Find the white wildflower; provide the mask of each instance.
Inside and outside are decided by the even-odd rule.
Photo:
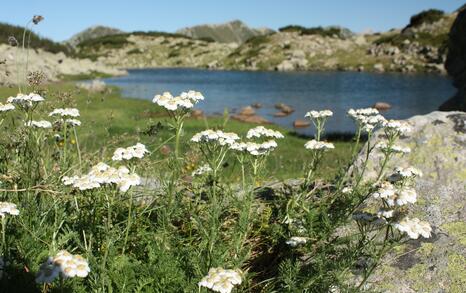
[[[398,153],[407,154],[411,152],[411,149],[408,147],[404,147],[396,145],[389,146],[386,141],[382,141],[378,143],[377,142],[376,148],[377,148],[384,152],[389,152]]]
[[[0,202],[0,217],[5,217],[7,214],[15,216],[19,215],[19,211],[17,208],[16,204],[7,202]]]
[[[353,192],[353,188],[350,186],[346,186],[348,187],[344,187],[342,190],[342,193],[345,194],[349,194]]]
[[[18,93],[16,97],[9,97],[7,100],[8,103],[15,104],[23,108],[30,108],[37,104],[38,103],[44,101],[44,98],[39,95],[34,93],[30,93],[29,95]]]
[[[51,283],[59,276],[65,279],[67,278],[80,277],[84,278],[89,274],[90,268],[88,262],[82,256],[78,255],[73,255],[66,251],[63,250],[58,252],[56,256],[52,258],[50,256],[44,264],[42,264],[37,275],[36,280],[37,283]]]
[[[32,120],[34,121],[29,121],[24,124],[29,127],[41,128],[48,129],[46,128],[51,128],[52,126],[51,122],[45,120],[37,121],[36,121]]]
[[[291,246],[292,247],[297,247],[298,245],[305,244],[307,242],[307,238],[303,237],[295,236],[293,237],[291,237],[288,241],[287,239],[286,244]]]
[[[212,172],[212,168],[207,164],[206,164],[202,166],[193,171],[191,175],[194,177],[196,176],[200,176],[207,173]]]
[[[56,108],[58,109],[54,109],[51,113],[50,111],[49,116],[54,116],[69,117],[73,117],[75,118],[80,116],[79,110],[75,108]]]
[[[398,223],[397,223],[393,226],[401,232],[407,233],[410,238],[413,239],[418,239],[420,235],[421,236],[425,238],[429,238],[431,235],[432,228],[428,222],[422,221],[416,218],[411,219],[407,217]]]
[[[240,271],[235,270],[231,270],[220,268],[211,268],[208,273],[198,284],[201,287],[205,287],[210,289],[213,291],[223,293],[230,293],[235,285],[241,284],[242,280]]]
[[[334,145],[331,143],[320,141],[314,140],[310,140],[305,144],[305,148],[307,149],[316,150],[323,150],[334,149]]]
[[[205,142],[210,143],[214,142],[219,144],[222,146],[227,145],[229,146],[236,142],[235,141],[239,140],[239,136],[237,134],[233,133],[229,133],[218,130],[217,131],[211,130],[206,130],[201,132],[194,135],[191,139],[192,142],[200,143]]]
[[[392,218],[394,213],[394,210],[388,209],[379,209],[378,213],[377,211],[377,215],[379,218],[383,218],[382,217],[386,219]]]
[[[136,145],[125,148],[117,148],[114,153],[112,157],[112,160],[117,161],[126,160],[130,160],[134,158],[139,158],[139,159],[143,158],[145,154],[149,152],[144,144],[138,143]]]
[[[382,182],[376,192],[372,193],[373,198],[389,199],[394,197],[396,192],[396,188],[389,182]]]
[[[395,203],[399,206],[405,205],[409,203],[415,203],[417,199],[417,195],[416,191],[412,188],[403,188],[397,192]]]
[[[268,129],[263,126],[259,126],[254,128],[253,128],[248,131],[246,136],[248,139],[255,138],[259,138],[263,137],[280,139],[285,137],[278,131],[272,130],[273,129]]]
[[[13,104],[9,103],[6,104],[0,103],[0,112],[5,112],[10,111],[15,109],[15,106]]]
[[[72,126],[79,126],[81,125],[81,121],[76,119],[66,119],[66,121],[65,119],[66,123]]]
[[[153,98],[153,102],[162,107],[170,111],[175,111],[179,109],[189,109],[193,108],[194,104],[204,99],[203,95],[199,92],[191,91],[186,92],[182,92],[179,96],[174,97],[171,93],[165,92],[161,95],[157,95]]]
[[[314,119],[327,118],[333,116],[333,112],[329,110],[326,110],[318,111],[313,110],[308,112],[305,115],[305,117],[310,117],[308,118]]]
[[[74,184],[79,178],[79,176],[73,176],[71,177],[67,176],[63,176],[62,181],[62,183],[66,186],[70,185],[74,185]]]
[[[402,121],[396,120],[387,120],[383,125],[384,128],[389,132],[398,133],[396,134],[404,135],[410,132],[411,132],[412,128],[411,127],[408,123]]]

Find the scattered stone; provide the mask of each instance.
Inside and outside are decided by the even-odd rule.
[[[202,110],[198,109],[195,109],[191,111],[191,117],[195,119],[200,119],[204,118],[204,112]]]
[[[384,111],[388,110],[393,107],[388,103],[384,102],[377,102],[371,107],[374,108],[380,111]]]
[[[373,66],[373,67],[376,72],[385,72],[385,69],[383,65],[384,64],[378,63]]]
[[[298,119],[293,122],[293,126],[296,128],[305,128],[310,126],[311,122],[306,120],[300,119]]]
[[[78,83],[77,86],[81,88],[85,89],[92,92],[97,92],[101,93],[106,91],[105,90],[107,89],[106,83],[98,79],[96,79],[91,82]]]
[[[280,111],[273,114],[275,115],[272,116],[277,117],[285,117],[291,114],[289,113],[287,113]]]
[[[260,103],[256,103],[258,102],[254,103],[251,105],[253,108],[258,109],[262,107],[262,104]]]
[[[236,114],[231,116],[232,119],[243,122],[257,124],[270,124],[271,122],[259,115],[246,115]]]
[[[256,112],[253,107],[249,106],[245,106],[247,107],[242,108],[238,115],[245,116],[251,116],[256,114]]]
[[[283,103],[279,103],[275,105],[275,108],[279,110],[284,113],[289,114],[293,113],[295,110],[290,106]]]

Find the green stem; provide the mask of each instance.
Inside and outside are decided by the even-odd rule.
[[[73,126],[74,136],[75,136],[76,146],[78,155],[79,165],[81,169],[82,162],[81,153],[79,145],[78,137],[77,135],[76,128],[77,127]]]
[[[133,200],[133,194],[130,190],[130,198],[128,214],[127,224],[125,236],[124,242],[122,250],[122,255],[124,255],[127,242],[130,228],[131,228],[131,219]]]

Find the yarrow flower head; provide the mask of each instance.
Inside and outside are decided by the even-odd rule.
[[[387,179],[391,182],[396,182],[401,181],[406,179],[410,179],[418,177],[422,177],[422,172],[414,167],[410,167],[406,168],[396,167],[394,171]]]
[[[51,113],[50,111],[49,116],[54,116],[69,117],[73,117],[75,118],[80,116],[79,110],[75,108],[56,108],[58,109],[54,109]]]
[[[121,192],[126,192],[133,186],[141,185],[141,179],[136,173],[130,173],[129,169],[123,166],[119,167],[118,169],[111,167],[104,163],[99,163],[92,168],[88,174],[81,176],[75,176],[71,177],[65,176],[62,179],[62,184],[71,186],[80,190],[88,190],[98,188],[106,184],[115,184]]]
[[[10,103],[5,103],[7,104],[0,103],[0,112],[5,112],[10,111],[15,109],[15,106],[14,105]]]
[[[305,244],[307,242],[307,238],[305,237],[293,236],[295,237],[291,237],[288,241],[287,239],[286,244],[291,246],[292,247],[297,247],[299,245]]]
[[[83,278],[87,276],[90,272],[90,268],[88,262],[82,256],[78,255],[73,255],[66,251],[62,250],[63,251],[59,251],[55,257],[49,257],[47,261],[42,264],[36,277],[36,283],[51,283],[59,276],[65,279],[68,278],[79,277]]]
[[[169,111],[176,111],[179,109],[184,110],[193,108],[195,104],[204,99],[203,95],[199,92],[193,91],[186,92],[182,92],[179,96],[174,97],[171,93],[165,92],[161,95],[157,95],[153,98],[153,102]]]
[[[351,109],[347,111],[348,115],[355,121],[357,125],[362,131],[366,132],[370,132],[377,127],[382,125],[387,120],[381,115],[380,115],[378,110],[373,108],[364,108],[360,109],[355,109],[357,110]]]
[[[19,215],[19,211],[17,208],[16,204],[11,203],[7,202],[0,202],[0,217],[5,217],[7,214],[15,216]]]
[[[220,268],[211,268],[208,273],[198,284],[201,287],[205,287],[210,289],[213,291],[223,293],[230,293],[235,285],[241,284],[242,280],[241,272],[236,270],[232,270]]]
[[[38,128],[45,128],[43,129],[51,128],[52,126],[51,122],[44,120],[40,120],[42,121],[29,121],[25,123],[26,126]]]
[[[7,100],[8,103],[14,104],[24,109],[28,109],[33,107],[39,103],[40,102],[44,101],[43,97],[37,94],[33,93],[31,93],[27,95],[20,93],[18,93],[16,97],[9,97]]]
[[[412,239],[418,239],[420,235],[421,236],[425,238],[429,238],[431,235],[432,229],[429,223],[424,221],[422,221],[416,218],[411,219],[407,217],[401,221],[395,224],[394,223],[394,227],[400,231],[400,232],[405,233]]]
[[[273,138],[280,139],[285,137],[278,131],[273,130],[265,128],[264,126],[258,126],[254,128],[253,128],[248,131],[246,136],[248,139],[255,138],[259,138],[264,137],[269,138]]]
[[[207,164],[206,164],[202,166],[193,171],[192,174],[193,177],[198,176],[204,175],[204,174],[212,172],[212,168]]]
[[[411,126],[406,122],[401,121],[397,120],[388,120],[383,123],[383,126],[386,132],[390,135],[405,135],[411,132],[412,130]]]
[[[414,188],[404,186],[404,187],[397,188],[389,182],[383,182],[379,187],[377,191],[372,194],[373,197],[383,199],[390,206],[394,206],[396,205],[401,206],[405,205],[409,203],[415,203],[417,200],[417,194]]]
[[[331,110],[327,110],[317,111],[313,110],[308,112],[305,114],[305,117],[307,117],[311,119],[318,119],[327,118],[333,116],[333,112]]]
[[[402,154],[407,154],[411,152],[411,149],[408,147],[401,147],[403,146],[393,145],[391,146],[384,141],[380,141],[382,142],[377,143],[376,147],[381,150],[381,151],[386,153],[390,152]]]
[[[239,136],[237,134],[233,133],[224,132],[219,130],[215,131],[216,130],[206,130],[201,132],[194,135],[191,139],[192,142],[201,143],[217,143],[221,145],[222,146],[228,145],[229,146],[236,142],[235,141],[239,140]]]
[[[76,119],[66,119],[66,121],[65,119],[66,123],[72,126],[79,126],[81,125],[81,121]]]
[[[334,149],[334,145],[331,143],[320,141],[314,140],[314,139],[307,142],[306,141],[305,147],[306,149],[315,150],[323,150]]]
[[[277,147],[277,143],[273,140],[270,140],[262,143],[246,142],[234,143],[230,145],[230,149],[236,151],[249,153],[251,155],[255,156],[259,156],[268,154],[272,151]]]
[[[139,158],[139,159],[143,158],[145,154],[149,152],[144,144],[138,143],[137,144],[126,148],[117,148],[114,153],[111,159],[115,161],[130,160],[134,158]]]

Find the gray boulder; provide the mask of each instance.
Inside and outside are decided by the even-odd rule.
[[[403,167],[414,166],[423,172],[423,177],[416,179],[416,188],[418,195],[418,202],[411,207],[409,212],[410,216],[420,218],[429,222],[433,228],[433,236],[429,239],[412,240],[398,247],[382,261],[382,265],[370,280],[369,287],[378,292],[466,292],[466,184],[466,113],[460,112],[433,112],[426,115],[412,117],[406,121],[414,128],[410,135],[399,140],[397,144],[410,147],[412,153],[402,156],[398,156],[392,159],[388,170],[398,166]],[[376,178],[382,158],[382,154],[376,150],[370,157],[366,175],[366,179]],[[383,138],[383,133],[379,131],[373,137],[371,144],[376,143]],[[362,152],[354,165],[361,166],[364,154]]]
[[[458,90],[455,96],[450,99],[440,106],[440,110],[445,111],[457,110],[466,111],[466,8],[462,7],[452,27],[449,35],[450,39],[449,45],[449,49],[445,66],[448,73],[453,79],[453,84]]]

